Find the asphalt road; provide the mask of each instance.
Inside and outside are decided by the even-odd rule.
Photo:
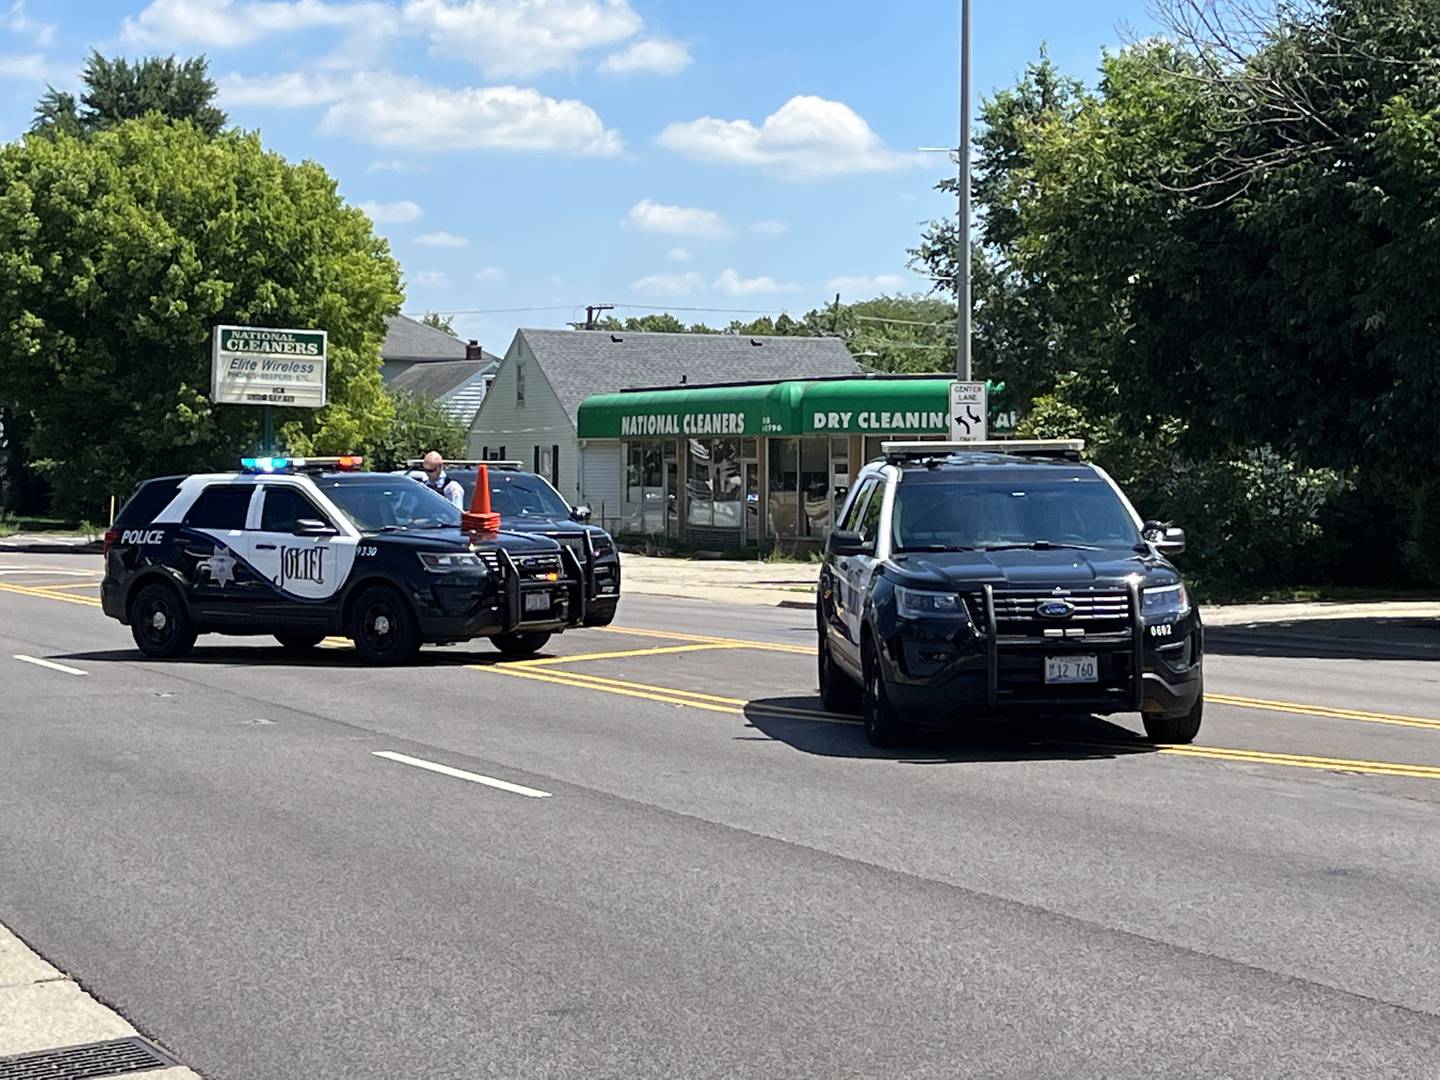
[[[1206,724],[1194,749],[1153,751],[1137,741],[1137,720],[1008,723],[886,754],[869,750],[853,718],[823,715],[814,694],[813,625],[807,612],[627,597],[616,629],[565,634],[540,663],[501,664],[487,644],[428,651],[415,669],[370,670],[339,646],[297,663],[261,639],[204,638],[189,662],[146,662],[95,605],[96,557],[10,554],[0,557],[0,921],[185,1062],[214,1080],[529,1077],[1437,1077],[1440,1057],[1440,634],[1405,625],[1338,625],[1213,635]]]

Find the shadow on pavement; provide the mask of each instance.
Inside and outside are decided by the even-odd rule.
[[[819,701],[814,697],[777,697],[749,701],[745,709],[746,720],[756,731],[805,753],[834,757],[892,760],[910,764],[951,764],[996,762],[1105,760],[1153,752],[1153,747],[1133,731],[1099,717],[1070,715],[1049,717],[982,717],[963,729],[920,729],[910,743],[897,749],[877,749],[869,745],[857,717],[850,723],[825,723]],[[798,710],[819,713],[815,721],[792,715]]]
[[[1385,618],[1318,618],[1282,622],[1215,627],[1206,629],[1206,650],[1215,655],[1378,660],[1440,660],[1440,620],[1415,617]]]
[[[290,653],[278,646],[250,645],[197,645],[188,656],[178,659],[154,659],[147,657],[136,648],[103,650],[52,654],[44,658],[61,662],[148,662],[163,665],[252,665],[327,668],[360,668],[380,671],[388,668],[366,662],[351,648],[319,648],[303,653]],[[484,651],[470,652],[451,649],[422,649],[417,659],[409,664],[395,665],[394,671],[418,668],[477,665],[490,666],[516,662],[487,647]],[[543,652],[536,657],[551,655]]]

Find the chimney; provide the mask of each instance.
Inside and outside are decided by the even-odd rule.
[[[472,339],[467,342],[465,360],[479,360],[483,359],[483,349],[477,340]]]

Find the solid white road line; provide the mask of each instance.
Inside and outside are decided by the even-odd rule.
[[[477,783],[531,798],[546,798],[553,797],[550,793],[421,759],[391,751],[371,752],[374,756],[424,769],[444,775]]]
[[[89,673],[77,668],[58,663],[45,659],[22,654],[14,654],[13,659],[76,676],[85,676]]]

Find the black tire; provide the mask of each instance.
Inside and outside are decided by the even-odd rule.
[[[128,617],[133,639],[142,653],[153,658],[178,659],[188,655],[195,643],[198,632],[178,593],[170,585],[155,583],[144,586],[136,595],[130,606]]]
[[[494,636],[490,640],[506,658],[516,658],[532,656],[541,650],[548,642],[553,634],[547,632],[516,632]]]
[[[1204,699],[1202,694],[1197,700],[1189,713],[1171,717],[1145,715],[1142,719],[1147,737],[1152,742],[1166,744],[1187,744],[1192,742],[1198,734],[1202,721]]]
[[[310,633],[296,632],[294,633],[278,633],[274,635],[277,641],[287,653],[302,654],[310,652],[323,641],[326,635],[319,633]]]
[[[819,639],[817,654],[817,673],[821,704],[825,711],[839,713],[855,713],[860,703],[860,687],[843,671],[836,666],[823,631]]]
[[[885,691],[883,672],[873,639],[866,638],[863,653],[864,684],[862,691],[862,714],[866,738],[872,746],[879,748],[892,748],[903,744],[912,733],[911,728],[900,720]]]
[[[393,588],[384,585],[366,588],[357,599],[352,610],[350,635],[360,656],[369,663],[388,666],[412,662],[418,653],[421,641],[417,620],[403,597]]]

